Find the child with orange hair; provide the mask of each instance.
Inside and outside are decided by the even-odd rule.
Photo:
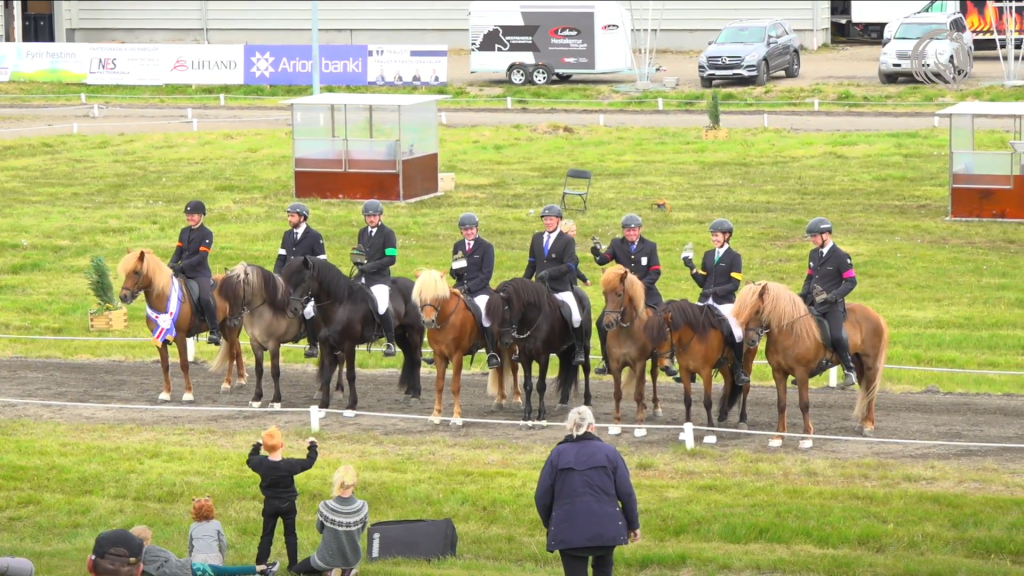
[[[283,457],[284,442],[280,430],[275,426],[262,433],[261,440],[253,445],[247,459],[247,466],[260,476],[260,488],[264,498],[262,514],[263,526],[255,563],[262,564],[269,558],[278,519],[282,519],[289,571],[298,563],[297,540],[295,525],[297,514],[296,503],[298,492],[295,486],[295,476],[312,468],[318,457],[317,441],[311,437],[306,439],[307,448],[307,457],[300,459]],[[267,452],[267,456],[260,455],[261,449]]]
[[[220,522],[215,519],[215,511],[212,500],[208,494],[205,498],[195,498],[192,505],[191,516],[194,521],[189,530],[188,545],[189,555],[193,562],[217,565],[223,565],[226,557],[227,549],[227,541]]]

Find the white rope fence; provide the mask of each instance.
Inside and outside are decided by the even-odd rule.
[[[177,120],[153,121],[141,122],[135,121],[99,123],[76,123],[14,128],[0,129],[0,133],[60,129],[71,128],[72,134],[79,134],[80,127],[116,127],[177,124],[191,124],[194,132],[199,130],[199,119],[193,117],[189,108],[188,118]],[[208,123],[213,124],[236,122],[290,121],[290,116],[274,116],[269,117],[221,118],[209,118],[203,120],[204,124]]]
[[[826,440],[921,446],[944,446],[964,448],[1024,449],[1024,444],[935,440],[925,440],[825,435],[810,435],[799,433],[745,430],[729,428],[716,428],[694,425],[688,422],[681,425],[594,424],[596,428],[609,430],[609,434],[617,435],[614,429],[631,428],[637,431],[643,430],[644,434],[633,434],[638,437],[646,436],[646,429],[663,430],[681,430],[679,440],[685,443],[687,450],[695,448],[694,430],[710,432],[709,437],[721,432],[761,436],[796,438],[801,439],[800,448],[812,448],[812,440]],[[294,408],[274,408],[271,412],[309,413],[310,427],[313,432],[320,432],[321,421],[329,414],[338,414],[345,418],[365,417],[429,421],[436,424],[445,421],[457,426],[467,423],[488,425],[545,428],[550,425],[547,421],[535,422],[472,418],[456,418],[351,410],[323,409],[311,405],[308,409]],[[1,403],[97,409],[152,410],[169,410],[207,412],[268,412],[266,409],[247,407],[206,407],[163,405],[134,405],[0,398]],[[716,443],[717,439],[713,441],[704,440],[706,444]]]

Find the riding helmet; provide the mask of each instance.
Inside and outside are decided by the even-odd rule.
[[[362,215],[366,216],[371,215],[382,215],[384,210],[383,206],[381,202],[375,199],[371,199],[366,201],[362,206]]]
[[[621,222],[621,226],[623,229],[632,228],[640,228],[642,225],[642,220],[638,215],[634,214],[627,214],[622,218]]]
[[[551,216],[561,219],[563,216],[561,208],[557,205],[553,204],[545,205],[540,214],[541,218]]]
[[[287,207],[286,213],[294,213],[299,215],[308,220],[310,214],[308,209],[306,205],[301,203],[293,203]]]
[[[713,232],[726,233],[733,234],[734,229],[732,223],[726,219],[720,219],[713,220],[709,228],[709,232],[715,233]]]
[[[479,219],[475,214],[471,213],[464,213],[459,217],[458,222],[459,229],[473,228],[479,226]]]
[[[830,233],[833,231],[831,222],[827,219],[823,217],[816,217],[809,222],[806,228],[806,235],[808,236],[817,234],[821,234],[826,232]]]
[[[205,205],[202,201],[198,200],[194,200],[189,202],[188,202],[184,210],[184,214],[197,214],[205,216],[206,214],[206,209]]]

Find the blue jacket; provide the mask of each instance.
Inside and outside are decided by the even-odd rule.
[[[535,495],[536,508],[547,531],[547,548],[549,552],[573,548],[618,546],[628,544],[628,531],[640,529],[637,502],[625,462],[616,449],[589,432],[574,438],[568,436],[553,449],[542,470]]]

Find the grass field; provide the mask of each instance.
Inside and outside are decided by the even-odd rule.
[[[999,86],[988,86],[952,91],[940,86],[916,85],[883,86],[874,84],[844,83],[823,83],[810,86],[789,87],[773,84],[763,87],[743,87],[718,89],[723,107],[730,109],[811,110],[816,98],[822,110],[927,112],[934,107],[908,105],[908,103],[934,103],[936,108],[957,101],[1015,101],[1024,99],[1024,93]],[[576,84],[516,87],[503,83],[497,86],[463,86],[390,88],[370,87],[322,87],[323,91],[442,94],[451,96],[454,101],[441,103],[443,107],[506,107],[506,97],[512,97],[516,108],[558,108],[657,109],[657,100],[662,97],[664,109],[702,109],[710,90],[657,90],[634,94],[615,90],[613,86],[583,86]],[[229,106],[275,106],[277,99],[311,94],[309,86],[196,86],[180,85],[158,86],[88,86],[77,84],[30,82],[0,83],[0,104],[78,104],[81,92],[88,94],[88,103],[113,104],[132,104],[219,105],[219,95],[224,94]]]
[[[558,200],[565,169],[574,165],[595,171],[591,212],[577,216],[582,270],[595,280],[600,274],[587,252],[591,234],[607,242],[618,233],[621,215],[634,211],[644,217],[646,235],[659,243],[664,273],[658,285],[666,298],[696,298],[698,290],[677,258],[685,242],[707,249],[707,224],[716,217],[729,217],[738,228],[734,245],[744,256],[746,280],[770,279],[801,287],[809,245],[801,238],[807,220],[821,214],[835,222],[837,243],[852,255],[860,283],[850,300],[871,305],[887,319],[891,332],[889,364],[1020,371],[1024,354],[1024,294],[1020,281],[1024,228],[1011,223],[947,223],[947,134],[939,131],[875,134],[791,134],[775,130],[733,131],[729,142],[703,142],[696,130],[588,128],[556,136],[536,127],[442,129],[442,170],[457,173],[457,191],[434,200],[386,208],[385,220],[399,236],[399,258],[394,273],[411,277],[417,267],[447,268],[459,213],[471,210],[481,216],[481,233],[499,249],[494,283],[522,274],[530,235],[541,227],[539,217],[528,212]],[[52,137],[0,142],[0,176],[9,224],[0,239],[0,334],[87,336],[87,311],[93,303],[83,276],[91,255],[103,255],[113,268],[127,248],[149,247],[169,259],[187,200],[201,197],[209,208],[208,224],[217,235],[210,263],[217,272],[244,260],[272,268],[285,222],[284,209],[292,199],[290,134],[285,130],[97,137]],[[56,342],[0,339],[0,356],[156,358],[152,345],[143,343]],[[890,389],[919,389],[935,383],[944,391],[1021,393],[1020,377],[943,374],[889,370],[883,382]],[[329,257],[342,265],[362,223],[357,203],[313,201],[311,224],[325,235]],[[130,307],[130,330],[117,336],[146,336],[143,305]],[[359,357],[362,367],[398,367],[397,361],[364,354]],[[1005,148],[1005,135],[980,134],[979,148]],[[211,360],[215,349],[201,342],[197,357]],[[653,201],[667,198],[671,212],[651,208]],[[769,381],[767,368],[757,367],[754,381]],[[300,361],[298,350],[287,350],[287,361]],[[600,303],[600,291],[592,286],[589,295]]]
[[[1024,481],[1018,471],[985,464],[908,464],[879,461],[839,461],[786,454],[784,459],[741,452],[683,451],[677,446],[669,451],[624,454],[638,495],[644,541],[618,550],[616,574],[663,576],[686,574],[834,574],[1007,575],[1023,573]],[[126,427],[0,420],[5,447],[0,453],[0,523],[3,527],[3,554],[30,557],[41,575],[58,576],[81,574],[95,535],[103,530],[146,523],[154,530],[154,543],[186,556],[191,497],[211,494],[229,541],[228,562],[242,564],[253,560],[260,531],[259,479],[244,466],[245,456],[259,430],[244,434],[197,428]],[[332,471],[343,463],[355,464],[361,476],[357,494],[370,503],[371,522],[405,518],[452,518],[459,532],[459,559],[433,563],[393,562],[365,564],[362,571],[369,575],[561,574],[557,557],[544,551],[544,533],[533,507],[533,491],[548,448],[532,443],[452,441],[426,437],[414,440],[353,434],[320,436],[321,457],[314,469],[298,477],[300,557],[313,553],[318,540],[313,524],[316,502],[328,496]],[[301,456],[302,429],[286,433],[286,455]],[[278,532],[272,557],[284,560],[282,535]]]

